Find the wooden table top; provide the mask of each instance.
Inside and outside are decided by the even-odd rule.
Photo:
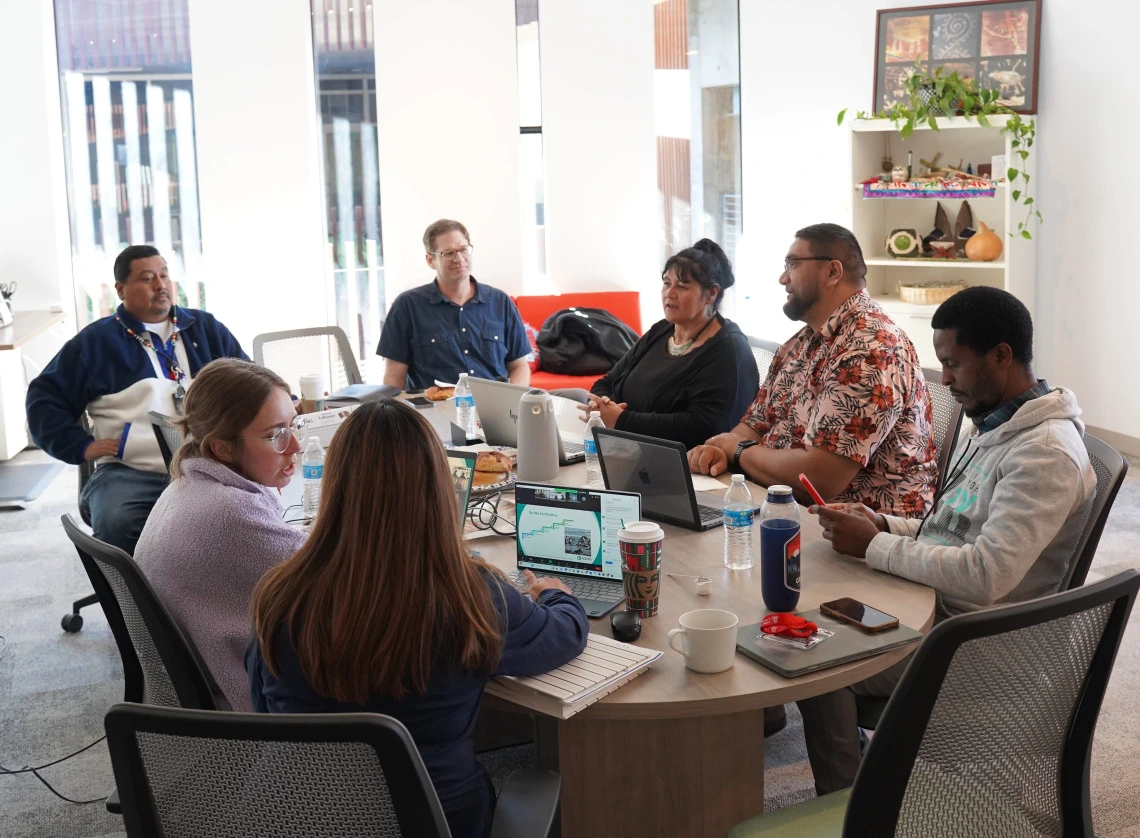
[[[665,654],[651,669],[583,712],[597,718],[647,719],[692,717],[762,708],[829,692],[876,674],[902,659],[914,646],[789,679],[738,653],[733,668],[718,674],[697,674],[685,668],[683,656],[669,647],[665,637],[684,612],[703,608],[723,609],[737,614],[741,625],[759,622],[767,612],[762,602],[759,561],[748,571],[729,571],[723,564],[723,530],[719,527],[701,533],[662,523],[665,534],[662,571],[712,577],[712,594],[697,597],[692,581],[663,575],[660,610],[656,616],[643,619],[642,633],[635,645],[660,650]],[[801,507],[801,595],[797,611],[806,611],[839,597],[851,597],[898,617],[901,624],[925,632],[933,624],[935,601],[933,589],[868,568],[865,563],[836,553],[822,536],[817,518]],[[505,572],[516,568],[515,540],[510,537],[491,536],[468,542],[487,561]],[[442,434],[455,414],[450,401],[425,409],[425,415]],[[586,466],[578,464],[561,468],[558,485],[584,486]],[[611,636],[609,615],[589,621],[591,632]],[[749,484],[754,497],[761,500],[765,489]],[[300,494],[300,479],[283,494]]]
[[[718,674],[699,674],[686,669],[683,656],[669,647],[665,636],[684,612],[707,608],[727,610],[737,615],[741,625],[759,622],[768,612],[762,603],[759,561],[748,571],[731,571],[723,565],[723,528],[697,532],[662,523],[665,533],[662,572],[710,576],[712,580],[710,596],[697,596],[691,580],[663,576],[659,614],[642,620],[642,633],[635,645],[664,651],[664,656],[648,671],[586,711],[600,718],[651,718],[701,716],[772,706],[828,692],[881,672],[914,649],[907,647],[855,662],[789,679],[738,653],[733,669]],[[865,563],[836,553],[822,536],[818,520],[801,508],[801,595],[797,610],[804,612],[836,598],[851,597],[898,617],[901,624],[926,632],[933,623],[935,599],[933,589],[868,568]],[[517,565],[513,538],[490,537],[470,543],[488,562],[507,572]],[[585,468],[582,464],[561,468],[560,485],[584,486]],[[608,616],[590,620],[590,632],[611,636]],[[754,497],[765,490],[750,484]]]
[[[0,328],[0,350],[10,350],[20,347],[50,327],[62,322],[67,318],[63,312],[57,312],[41,310],[13,312],[13,321],[11,325]]]

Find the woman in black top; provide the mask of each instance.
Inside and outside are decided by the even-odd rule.
[[[669,258],[663,270],[661,295],[665,319],[653,325],[608,374],[594,384],[583,411],[598,410],[606,427],[682,442],[689,449],[735,426],[756,396],[759,386],[757,366],[746,337],[737,326],[717,313],[724,291],[735,283],[732,268],[722,248],[707,238]]]

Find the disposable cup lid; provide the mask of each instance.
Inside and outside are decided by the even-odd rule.
[[[619,540],[636,543],[648,543],[662,540],[664,535],[663,529],[657,523],[649,521],[637,521],[626,524],[619,532]]]

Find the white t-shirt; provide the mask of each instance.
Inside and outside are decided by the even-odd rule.
[[[143,322],[142,325],[151,333],[158,336],[164,345],[169,339],[173,331],[173,325],[172,320],[168,319],[158,323],[151,323]]]

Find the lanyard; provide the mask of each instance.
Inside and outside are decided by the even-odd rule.
[[[173,397],[174,405],[178,414],[182,415],[182,402],[185,396],[185,389],[183,383],[185,375],[178,362],[176,351],[176,345],[180,334],[176,310],[174,308],[171,318],[174,327],[174,331],[166,345],[152,342],[149,338],[149,332],[141,335],[132,329],[116,314],[115,319],[122,327],[128,335],[134,338],[144,349],[153,351],[160,361],[160,368],[165,365],[169,379],[178,383]]]

